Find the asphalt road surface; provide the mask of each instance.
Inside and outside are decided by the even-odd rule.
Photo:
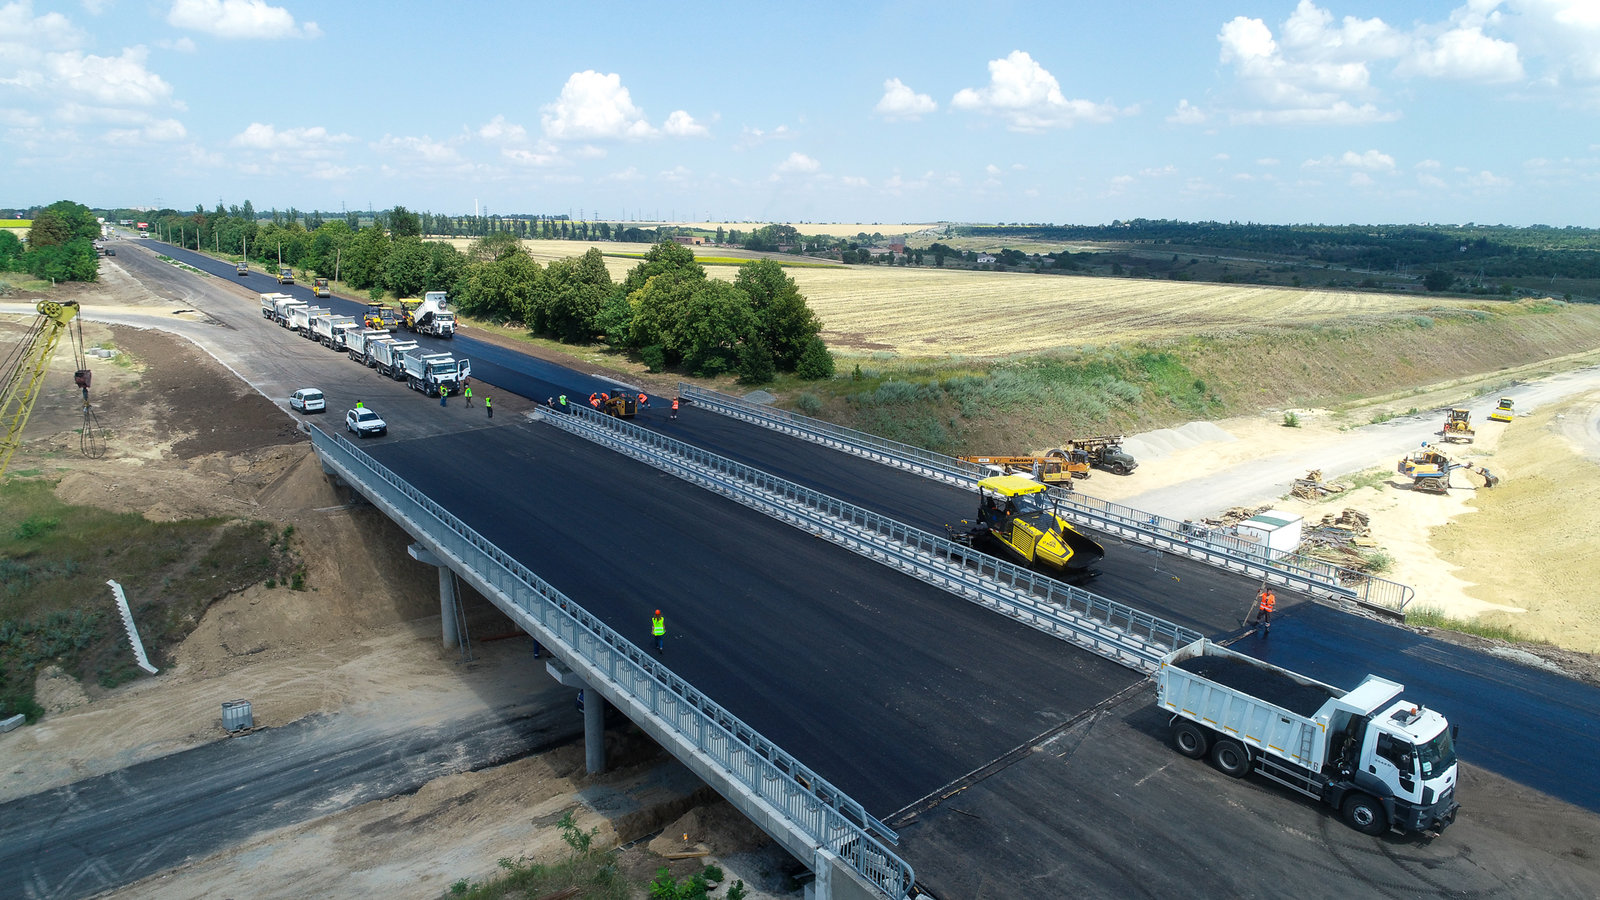
[[[1392,896],[1484,894],[1596,896],[1594,816],[1535,796],[1538,812],[1589,842],[1570,853],[1555,833],[1537,845],[1518,842],[1540,815],[1501,824],[1493,807],[1475,814],[1472,769],[1463,777],[1464,820],[1433,845],[1358,836],[1314,804],[1253,779],[1235,782],[1164,747],[1165,722],[1134,674],[548,426],[469,417],[455,406],[445,409],[261,320],[255,304],[230,296],[204,336],[237,358],[241,373],[291,390],[308,360],[331,397],[371,396],[368,385],[392,391],[391,435],[363,446],[570,595],[644,646],[651,608],[667,613],[667,664],[882,816],[897,812],[906,856],[937,895],[948,897],[1205,893]],[[1564,679],[1306,603],[1282,607],[1271,641],[1246,637],[1240,647],[1337,685],[1351,685],[1368,671],[1396,677],[1461,724],[1464,760],[1508,769],[1513,777],[1594,809],[1597,758],[1581,727],[1596,720],[1595,692]],[[958,491],[932,490],[880,467],[847,471],[838,455],[691,410],[674,426],[678,435],[756,455],[764,467],[811,485],[840,484],[838,495],[934,529],[965,512]],[[1214,633],[1227,632],[1255,585],[1143,551],[1113,545],[1094,590],[1140,607],[1164,602]],[[93,863],[86,848],[80,862],[54,860],[45,880],[0,862],[0,883],[57,888],[115,870]],[[529,361],[532,396],[587,394],[582,376]],[[83,828],[96,814],[80,810],[81,784],[21,817],[9,806],[0,824],[70,813]],[[108,781],[99,814],[114,826],[130,816]],[[25,829],[0,836],[0,848],[45,848]],[[50,843],[100,849],[95,838],[63,830]],[[317,765],[308,762],[283,774],[315,782]],[[523,362],[511,353],[502,381],[517,377]],[[190,275],[174,275],[172,288],[191,292]],[[1500,785],[1488,794],[1498,801],[1516,793]],[[274,374],[249,371],[258,357]],[[203,289],[195,304],[219,302]]]

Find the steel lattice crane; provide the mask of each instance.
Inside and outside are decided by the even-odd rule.
[[[91,372],[87,367],[80,321],[76,332],[70,327],[80,311],[78,302],[43,300],[36,305],[38,317],[0,370],[0,422],[4,429],[4,439],[0,446],[0,477],[6,471],[11,457],[22,442],[22,434],[41,389],[54,352],[64,333],[71,338],[76,368],[74,380],[82,395],[83,427],[80,433],[81,449],[86,456],[97,458],[104,453],[103,438],[89,403]]]

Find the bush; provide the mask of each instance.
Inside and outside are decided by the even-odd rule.
[[[795,408],[800,412],[809,416],[815,416],[822,410],[822,404],[819,398],[814,394],[807,392],[799,395],[794,402]]]
[[[1291,411],[1284,413],[1283,420],[1283,427],[1298,428],[1301,424],[1301,420],[1297,413]]]
[[[642,348],[639,352],[641,360],[649,372],[656,373],[664,371],[666,367],[665,349],[660,344],[653,344]]]
[[[820,337],[813,337],[808,340],[796,366],[796,375],[805,380],[819,380],[831,377],[835,371],[834,360],[825,343]],[[859,364],[856,368],[855,377],[860,377]]]
[[[758,340],[750,340],[743,344],[740,349],[738,368],[740,384],[755,385],[770,383],[776,376],[776,366],[771,352]]]

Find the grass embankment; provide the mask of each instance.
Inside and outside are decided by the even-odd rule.
[[[695,262],[707,266],[741,266],[753,261],[756,257],[739,258],[696,255]],[[846,267],[840,263],[808,262],[802,261],[790,261],[775,257],[767,257],[785,268],[818,268],[839,269]],[[645,258],[645,253],[603,253],[602,256],[631,260],[641,260]]]
[[[1334,324],[1277,327],[1140,344],[1115,345],[991,360],[950,358],[926,361],[904,361],[890,354],[839,357],[838,376],[822,383],[782,380],[770,389],[796,410],[938,451],[981,453],[1033,451],[1056,445],[1074,436],[1142,430],[1285,407],[1335,406],[1379,394],[1419,390],[1438,382],[1595,350],[1600,344],[1600,307],[1526,301],[1477,309],[1371,316]]]
[[[269,579],[293,579],[294,560],[287,547],[289,535],[264,522],[210,519],[155,524],[138,515],[63,504],[54,497],[54,483],[18,472],[0,487],[0,707],[0,716],[23,712],[35,719],[41,711],[33,697],[37,671],[54,663],[86,684],[111,687],[139,676],[107,580],[121,582],[143,639],[153,658],[189,632],[209,603],[226,594]]]

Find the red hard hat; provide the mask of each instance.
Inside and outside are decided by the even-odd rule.
[[[655,610],[655,615],[659,616],[661,613],[659,609]]]

